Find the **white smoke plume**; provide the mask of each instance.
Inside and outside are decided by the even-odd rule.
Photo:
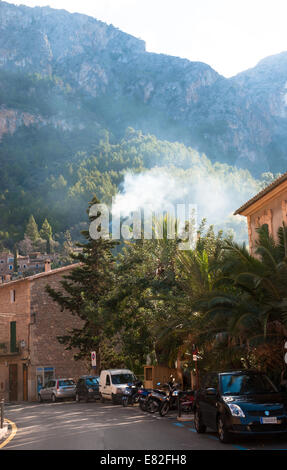
[[[237,241],[247,241],[246,221],[244,217],[234,216],[232,213],[259,190],[258,181],[254,180],[249,173],[244,170],[231,171],[231,167],[217,164],[215,172],[213,166],[209,172],[205,168],[200,167],[184,170],[173,167],[157,167],[138,174],[127,172],[125,176],[121,191],[116,197],[113,203],[112,212],[114,216],[122,216],[127,217],[131,212],[150,204],[155,212],[165,210],[169,205],[184,204],[197,204],[199,220],[206,218],[208,224],[214,224],[216,229],[233,230]]]

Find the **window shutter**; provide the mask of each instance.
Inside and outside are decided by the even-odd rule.
[[[12,321],[14,322],[10,322],[10,352],[17,352],[16,341],[16,321]]]

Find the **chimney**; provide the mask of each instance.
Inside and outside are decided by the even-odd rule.
[[[51,261],[50,259],[46,259],[45,262],[45,272],[50,272],[51,270]]]

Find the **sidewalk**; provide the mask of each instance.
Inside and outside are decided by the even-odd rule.
[[[0,427],[0,441],[5,437],[8,432],[8,423],[5,423],[4,421],[4,425],[2,429]]]

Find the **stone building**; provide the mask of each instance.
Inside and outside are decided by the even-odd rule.
[[[90,365],[82,361],[73,360],[74,351],[66,351],[65,346],[58,343],[57,336],[63,335],[73,328],[78,328],[81,324],[81,320],[67,311],[62,312],[60,306],[52,300],[45,289],[47,284],[56,289],[60,290],[60,283],[63,275],[67,274],[75,265],[66,266],[52,271],[47,261],[45,272],[13,281],[0,284],[0,398],[4,397],[6,401],[19,401],[24,400],[33,401],[37,399],[39,388],[51,378],[68,377],[76,379],[81,375],[89,373]]]
[[[17,264],[18,266],[17,275],[29,275],[36,274],[40,272],[44,271],[45,263],[47,259],[53,260],[57,259],[55,254],[49,255],[38,252],[34,252],[24,256],[19,254],[17,257]],[[0,252],[0,280],[5,281],[15,275],[14,268],[14,254],[10,252]]]
[[[258,236],[256,229],[264,224],[268,224],[269,232],[276,240],[278,228],[282,225],[283,221],[287,226],[287,172],[286,172],[239,208],[234,214],[235,215],[239,214],[247,217],[249,245],[250,253],[254,255],[255,249],[255,242]]]

